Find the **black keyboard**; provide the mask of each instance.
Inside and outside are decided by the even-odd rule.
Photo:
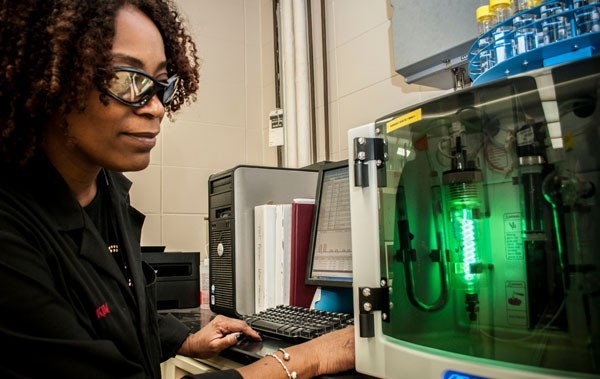
[[[349,314],[310,309],[302,307],[290,306],[282,306],[274,307],[253,315],[243,317],[244,320],[254,329],[260,333],[273,337],[294,342],[301,342],[309,340],[332,331],[353,325],[353,317]]]

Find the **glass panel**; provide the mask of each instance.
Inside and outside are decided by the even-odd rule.
[[[387,186],[380,190],[380,231],[382,272],[387,272],[391,288],[391,309],[389,321],[384,323],[384,333],[390,337],[423,346],[474,357],[546,368],[600,374],[600,266],[599,187],[599,133],[598,74],[576,82],[562,73],[562,84],[556,90],[558,101],[541,104],[534,77],[522,77],[464,90],[392,115],[376,122],[387,140]],[[544,116],[554,109],[560,113],[560,120],[547,121]],[[590,72],[600,72],[594,65]]]

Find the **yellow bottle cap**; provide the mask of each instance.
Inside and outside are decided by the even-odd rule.
[[[511,4],[511,0],[490,0],[489,6],[492,10],[498,6],[501,5],[510,6]]]
[[[488,5],[483,5],[485,6],[481,6],[476,9],[476,17],[477,21],[481,21],[484,17],[492,17],[492,14],[490,10]]]

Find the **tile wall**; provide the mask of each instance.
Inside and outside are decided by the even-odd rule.
[[[206,254],[208,203],[207,182],[209,175],[240,164],[250,164],[275,166],[277,162],[276,148],[268,146],[268,113],[275,108],[275,85],[273,47],[272,0],[177,0],[196,42],[202,62],[200,90],[196,102],[177,114],[173,122],[165,119],[157,148],[153,151],[150,166],[142,172],[126,174],[134,183],[131,193],[132,204],[147,216],[142,236],[142,245],[165,245],[168,251],[196,251]],[[391,10],[388,0],[325,0],[327,27],[326,39],[328,74],[328,99],[331,160],[346,159],[348,155],[346,133],[350,128],[372,121],[378,117],[423,100],[440,95],[443,91],[416,85],[408,85],[393,69],[391,35]],[[324,133],[323,61],[320,19],[320,1],[310,1],[313,24],[314,55],[317,116],[317,161],[325,160]]]

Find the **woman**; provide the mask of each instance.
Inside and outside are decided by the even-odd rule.
[[[157,315],[154,297],[155,272],[141,261],[139,240],[143,216],[129,206],[128,191],[130,184],[120,172],[140,170],[147,167],[164,115],[177,111],[198,90],[198,61],[195,47],[169,0],[45,0],[3,0],[0,10],[0,272],[0,338],[7,352],[0,357],[0,377],[27,377],[160,378],[160,362],[176,354],[207,358],[236,343],[238,332],[259,340],[258,334],[240,320],[218,316],[195,335],[171,316]],[[347,370],[354,365],[353,329],[348,328],[288,349],[286,358],[282,351],[243,368],[206,375],[215,377],[248,378],[306,377]]]

